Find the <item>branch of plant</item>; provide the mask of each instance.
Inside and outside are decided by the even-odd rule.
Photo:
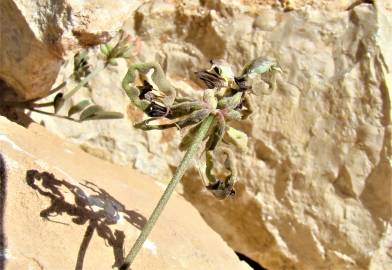
[[[139,236],[128,254],[125,259],[123,264],[118,268],[121,270],[128,270],[150,233],[160,215],[164,209],[174,190],[176,186],[181,179],[188,168],[195,155],[199,150],[203,140],[209,129],[213,123],[215,116],[210,114],[202,123],[196,133],[184,157],[174,173],[173,177],[166,188],[159,201],[157,205],[153,211],[149,219],[143,228]]]

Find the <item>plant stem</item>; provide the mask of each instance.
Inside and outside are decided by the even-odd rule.
[[[32,111],[42,114],[51,116],[63,119],[65,119],[76,122],[81,122],[79,121],[67,116],[57,115],[57,114],[44,111],[32,108],[29,108],[30,111]]]
[[[102,65],[104,66],[98,67],[89,74],[80,82],[71,90],[63,96],[63,99],[66,100],[72,96],[73,95],[91,79],[95,76],[101,71],[106,68],[106,65]]]
[[[123,263],[119,269],[122,270],[127,270],[131,265],[137,254],[143,245],[168,201],[170,197],[176,186],[181,179],[185,172],[188,168],[190,163],[195,155],[199,149],[203,140],[209,129],[214,120],[214,115],[209,115],[202,123],[195,135],[192,142],[189,147],[184,157],[179,165],[176,170],[171,180],[165,190],[158,203],[152,213],[149,219],[143,228],[140,234],[135,243],[126,257]]]

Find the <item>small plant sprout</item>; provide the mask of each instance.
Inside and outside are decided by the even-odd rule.
[[[205,173],[209,182],[206,186],[206,190],[210,191],[217,199],[224,199],[235,194],[234,185],[237,178],[237,173],[234,161],[234,154],[228,146],[231,144],[243,151],[247,150],[247,135],[243,132],[230,127],[230,121],[246,119],[252,112],[249,96],[252,87],[247,84],[248,80],[260,74],[262,79],[266,78],[267,82],[271,87],[275,87],[275,72],[282,72],[275,61],[264,58],[257,58],[246,65],[240,75],[236,77],[230,65],[222,60],[211,60],[211,68],[196,72],[196,76],[203,81],[206,87],[201,100],[190,97],[180,97],[176,95],[176,90],[165,76],[161,66],[156,62],[134,64],[130,65],[127,73],[122,82],[123,88],[133,104],[145,113],[149,118],[141,122],[134,124],[134,127],[144,130],[161,130],[174,127],[180,129],[189,127],[187,133],[182,139],[178,149],[186,152],[167,187],[121,267],[120,270],[124,270],[129,268],[148,236],[178,183],[185,173],[196,154],[201,151],[205,153],[206,159]],[[218,179],[212,172],[216,161],[222,153],[225,157],[224,166],[230,174],[223,179]],[[135,81],[138,74],[141,80],[141,85],[136,86]],[[146,78],[147,73],[151,75],[151,80]],[[158,123],[151,123],[157,120]]]
[[[74,63],[73,72],[69,78],[58,86],[50,91],[46,96],[29,100],[21,101],[2,101],[0,105],[27,109],[35,112],[78,122],[101,119],[112,119],[123,118],[122,114],[118,112],[106,111],[100,106],[95,104],[88,100],[83,100],[74,105],[69,108],[67,115],[61,115],[57,113],[69,99],[99,73],[106,68],[117,65],[117,59],[122,58],[129,58],[137,54],[140,48],[140,39],[133,39],[128,35],[124,31],[120,30],[117,36],[111,41],[100,46],[101,59],[94,69],[89,63],[89,55],[87,49],[76,53],[73,59]],[[78,83],[69,91],[59,91],[66,87],[69,79]],[[39,103],[40,100],[49,96],[57,92],[52,101]],[[44,107],[53,107],[53,113],[39,110]],[[78,118],[73,117],[76,113],[80,113]]]

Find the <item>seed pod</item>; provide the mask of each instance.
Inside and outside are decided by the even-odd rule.
[[[253,60],[245,66],[241,74],[241,76],[246,76],[253,77],[258,74],[261,74],[272,71],[276,71],[280,72],[282,71],[275,60],[269,59],[264,57],[260,57]]]
[[[219,151],[226,154],[226,159],[224,164],[226,168],[230,171],[230,175],[225,178],[225,180],[220,180],[215,178],[212,173],[213,163],[213,157],[211,151],[206,151],[206,175],[210,182],[206,187],[207,189],[211,191],[213,195],[219,199],[224,199],[235,194],[234,188],[234,184],[237,179],[237,172],[235,166],[233,153],[230,149],[224,148]]]
[[[179,146],[180,151],[183,151],[187,150],[193,139],[195,134],[198,130],[201,124],[201,123],[198,124],[189,129],[187,133],[182,139]]]
[[[226,125],[225,121],[223,117],[216,117],[216,122],[212,129],[212,132],[207,142],[206,146],[206,150],[211,151],[213,151],[222,139],[225,133],[226,129]]]
[[[170,107],[170,110],[167,116],[167,118],[172,119],[184,116],[190,114],[195,111],[203,108],[203,104],[201,102],[197,101],[186,101],[174,105]]]

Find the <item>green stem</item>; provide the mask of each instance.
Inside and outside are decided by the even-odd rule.
[[[88,81],[94,77],[101,71],[106,68],[107,65],[105,64],[104,66],[98,67],[94,70],[88,75],[79,83],[71,90],[63,96],[63,99],[66,100],[76,93],[80,88],[87,84]]]
[[[214,116],[210,115],[204,120],[195,135],[192,142],[189,147],[185,155],[180,164],[177,168],[175,172],[173,177],[169,183],[155,208],[140,234],[135,243],[126,257],[123,263],[119,269],[122,270],[127,270],[131,265],[137,254],[143,245],[168,201],[170,197],[176,186],[181,179],[185,172],[188,168],[190,163],[195,155],[199,149],[203,140],[214,120]]]
[[[36,112],[42,114],[51,116],[63,119],[65,119],[76,122],[81,122],[79,121],[67,116],[57,115],[57,114],[44,111],[32,108],[28,108],[28,110]]]

